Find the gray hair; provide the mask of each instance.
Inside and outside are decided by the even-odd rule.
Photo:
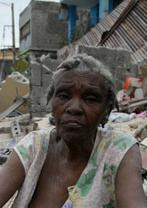
[[[86,54],[76,54],[78,55],[71,56],[69,57],[58,66],[52,77],[52,80],[48,90],[47,100],[49,101],[52,97],[54,93],[56,82],[62,73],[69,71],[73,71],[82,72],[94,72],[99,75],[104,79],[105,85],[108,92],[108,96],[107,100],[109,108],[108,113],[109,114],[110,112],[114,107],[116,103],[116,99],[114,85],[112,75],[107,67],[93,57]]]
[[[110,81],[111,82],[113,82],[113,79],[111,74],[108,68],[101,63],[101,62],[97,60],[93,57],[86,54],[79,54],[77,55],[71,56],[69,57],[64,61],[57,67],[57,71],[55,72],[53,76],[53,80],[57,80],[55,79],[63,72],[67,71],[72,70],[80,72],[94,72],[102,76],[106,79]]]

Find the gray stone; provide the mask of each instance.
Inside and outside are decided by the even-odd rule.
[[[53,75],[43,74],[42,75],[42,82],[43,84],[42,85],[44,90],[46,90],[49,86],[51,82],[52,76]]]
[[[34,85],[39,86],[41,85],[41,65],[39,63],[35,62],[33,64],[32,63],[30,67],[31,73],[31,85],[34,86]]]
[[[56,59],[52,59],[51,60],[50,55],[46,55],[48,56],[41,57],[41,63],[49,68],[53,71],[55,71],[57,67],[61,62],[60,60]]]

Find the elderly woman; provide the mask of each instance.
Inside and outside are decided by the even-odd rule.
[[[0,171],[0,206],[1,208],[18,189],[18,192],[13,204],[13,208],[95,208],[145,208],[147,205],[142,186],[141,170],[142,164],[139,149],[136,140],[129,135],[112,129],[105,129],[103,127],[107,121],[109,114],[115,105],[116,101],[113,83],[111,75],[107,69],[100,62],[89,56],[83,54],[71,57],[61,64],[54,75],[52,83],[49,90],[48,99],[51,99],[52,113],[55,119],[55,127],[30,133],[15,147],[7,162]]]

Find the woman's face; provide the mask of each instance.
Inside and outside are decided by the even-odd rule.
[[[55,90],[52,100],[52,107],[53,115],[55,118],[56,125],[59,136],[66,139],[75,138],[86,138],[95,134],[97,126],[101,121],[105,113],[107,104],[107,91],[104,82],[103,78],[95,73],[90,73],[86,72],[84,73],[69,71],[71,72],[64,72],[58,79],[56,83]]]

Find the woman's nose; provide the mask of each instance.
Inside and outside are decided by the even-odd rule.
[[[82,115],[83,113],[82,105],[79,99],[72,99],[68,104],[66,107],[66,109],[65,109],[67,113],[74,115]]]

